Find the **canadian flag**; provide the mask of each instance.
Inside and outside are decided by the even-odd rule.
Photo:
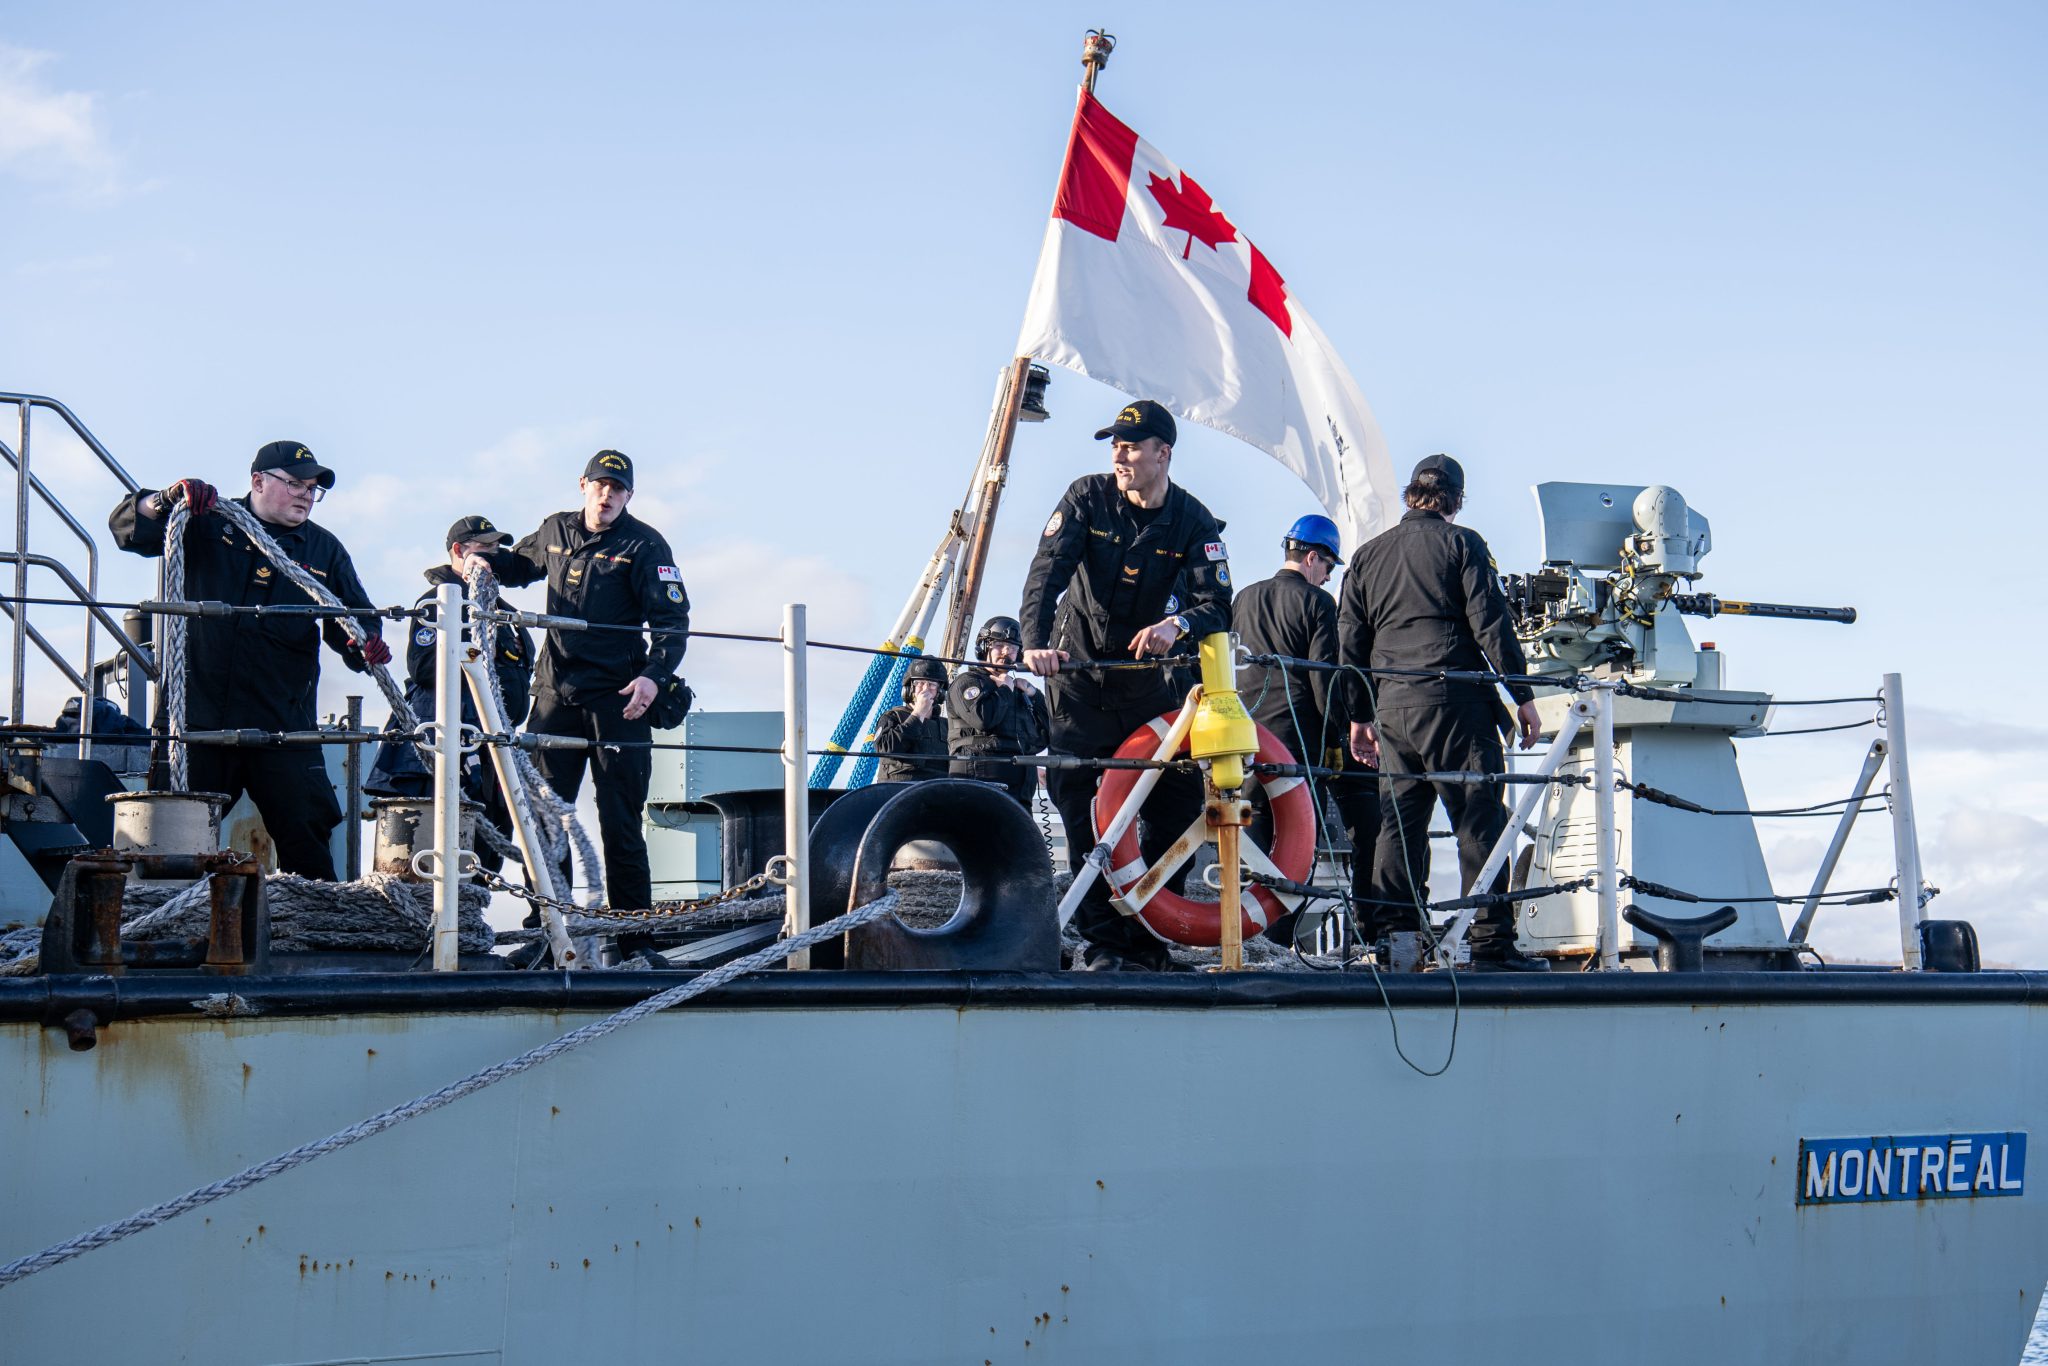
[[[1259,447],[1301,477],[1344,534],[1346,556],[1395,520],[1397,487],[1380,427],[1346,367],[1273,264],[1214,204],[1202,186],[1082,90],[1016,354],[1059,364]]]

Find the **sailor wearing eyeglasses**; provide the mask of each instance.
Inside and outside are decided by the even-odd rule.
[[[356,672],[392,658],[373,613],[359,618],[369,643],[358,650],[335,619],[318,622],[304,615],[241,615],[190,619],[187,640],[186,726],[191,730],[238,729],[301,730],[314,728],[321,638]],[[191,745],[187,756],[190,788],[236,798],[246,791],[264,819],[282,870],[329,881],[336,877],[329,839],[342,816],[319,749]],[[215,512],[217,490],[199,479],[183,479],[161,491],[144,489],[122,500],[108,519],[116,546],[145,557],[163,556],[168,511],[181,500],[191,509],[185,543],[185,597],[246,606],[305,603],[307,596],[240,530]],[[312,508],[334,484],[334,472],[318,462],[302,442],[276,440],[261,447],[251,465],[251,492],[239,499],[292,560],[305,567],[348,607],[373,607],[347,551],[333,534],[309,520]],[[168,787],[165,757],[160,752],[151,785]],[[165,694],[160,691],[157,724],[166,730]]]

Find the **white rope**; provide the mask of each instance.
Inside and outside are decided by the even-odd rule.
[[[584,870],[587,888],[586,907],[593,909],[604,905],[604,879],[594,844],[578,819],[573,804],[558,796],[526,751],[510,749],[511,766],[531,808],[547,818],[539,823],[548,859],[558,862],[563,854],[565,838],[572,843]],[[478,641],[491,639],[495,628],[486,615],[499,604],[499,584],[488,564],[479,557],[471,557],[466,573]],[[485,649],[486,657],[494,661],[485,671],[498,715],[509,723],[501,682],[495,664],[495,650]],[[483,837],[504,855],[509,840],[494,830]],[[570,899],[570,888],[562,888],[561,901]],[[480,818],[479,830],[488,828]]]
[[[240,530],[282,573],[316,603],[333,608],[350,608],[284,551],[256,517],[237,503],[222,499],[212,510]],[[186,661],[187,618],[172,615],[165,623],[162,663],[170,735],[179,738],[186,733],[187,674]],[[185,601],[185,534],[190,517],[189,505],[183,499],[171,505],[166,526],[164,598],[175,603]],[[368,670],[405,733],[416,738],[419,724],[395,678],[385,665],[368,665]],[[187,791],[189,783],[188,746],[173,740],[170,759],[173,791]],[[336,618],[351,641],[360,648],[365,645],[370,635],[356,617]]]
[[[439,1108],[608,1035],[643,1018],[723,986],[736,979],[892,912],[898,899],[894,892],[794,937],[755,952],[500,1063],[235,1174],[0,1267],[0,1288],[165,1222]]]

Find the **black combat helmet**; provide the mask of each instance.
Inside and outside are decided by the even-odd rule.
[[[976,658],[983,660],[989,659],[994,644],[1009,643],[1022,648],[1021,623],[1011,616],[996,616],[989,619],[981,628],[975,640]]]
[[[921,679],[936,682],[943,693],[948,684],[948,676],[944,665],[936,660],[916,657],[909,664],[902,683],[902,703],[907,706],[912,704],[912,684]]]

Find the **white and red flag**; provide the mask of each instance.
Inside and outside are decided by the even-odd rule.
[[[1283,276],[1195,180],[1082,91],[1016,354],[1055,363],[1166,406],[1178,416],[1220,430],[1267,452],[1302,479],[1343,532],[1346,556],[1395,520],[1398,492],[1383,436],[1361,392],[1323,333],[1293,296]]]

